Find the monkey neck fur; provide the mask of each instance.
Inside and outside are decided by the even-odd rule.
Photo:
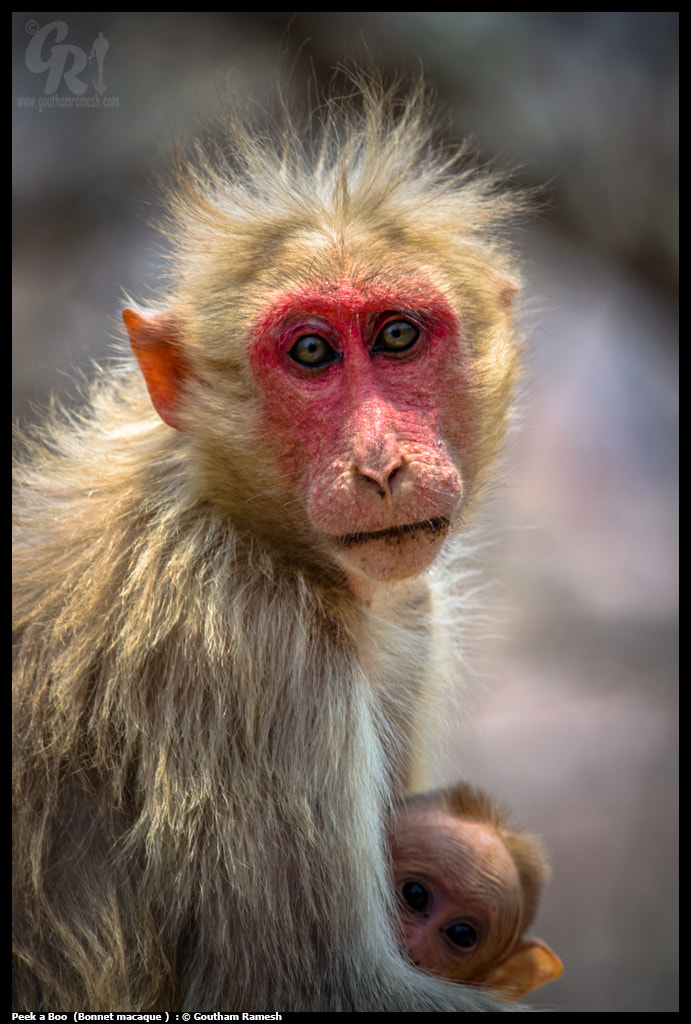
[[[178,437],[141,407],[146,400],[134,390],[98,387],[94,394],[95,417],[78,422],[68,434],[57,424],[60,441],[34,453],[33,461],[18,470],[18,477],[32,483],[24,492],[27,508],[19,500],[17,516],[33,523],[25,545],[17,543],[18,577],[16,616],[19,655],[41,663],[47,650],[60,650],[30,684],[52,702],[67,687],[74,695],[47,757],[58,775],[76,729],[89,722],[83,742],[92,763],[105,763],[119,779],[141,760],[161,759],[161,775],[170,786],[171,753],[182,736],[197,749],[181,762],[198,764],[197,777],[179,781],[181,808],[213,804],[213,773],[230,769],[235,758],[246,767],[261,750],[271,761],[293,756],[300,743],[324,744],[324,760],[336,767],[340,749],[357,744],[362,729],[378,730],[380,697],[401,670],[400,660],[415,661],[416,639],[407,627],[399,635],[386,613],[387,602],[420,610],[425,580],[389,585],[348,585],[343,572],[304,555],[299,570],[289,555],[278,559],[271,543],[264,544],[188,496],[182,509],[180,482],[187,470]],[[122,714],[135,719],[141,747],[120,749],[112,725]],[[65,459],[88,496],[89,516],[77,513],[85,496],[64,489]],[[139,791],[134,783],[131,813],[145,818],[156,794]],[[316,696],[314,706],[296,696],[308,679]],[[323,780],[304,778],[305,794],[317,796]],[[178,718],[182,710],[198,724],[189,730]],[[364,676],[359,651],[374,649],[366,658],[368,678]],[[388,783],[381,766],[377,769],[384,799]],[[57,501],[64,507],[58,520],[51,511]],[[388,732],[374,744],[397,742]],[[202,663],[197,652],[191,664],[188,650],[204,650]],[[40,710],[29,728],[42,728]],[[398,657],[393,656],[405,633],[409,634]],[[142,469],[132,473],[133,451]],[[398,636],[392,641],[383,639],[387,630]],[[406,678],[424,669],[409,667]],[[166,803],[173,808],[174,786]],[[36,691],[34,708],[43,706]]]

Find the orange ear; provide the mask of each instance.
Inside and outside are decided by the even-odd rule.
[[[142,314],[126,308],[122,314],[132,349],[142,372],[153,404],[160,417],[169,425],[179,430],[185,429],[179,417],[179,413],[185,381],[191,372],[179,348],[179,320],[175,313],[160,313]]]
[[[500,301],[504,306],[508,307],[512,305],[515,294],[518,292],[519,288],[515,283],[506,277],[503,276],[498,279]]]
[[[563,965],[558,956],[541,939],[521,939],[507,958],[500,964],[492,968],[480,979],[483,985],[496,990],[501,990],[497,993],[504,998],[516,999],[524,996],[547,982],[558,979],[563,974]]]

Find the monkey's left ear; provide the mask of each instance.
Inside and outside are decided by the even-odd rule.
[[[504,306],[508,307],[512,305],[514,297],[519,289],[518,286],[514,282],[504,276],[498,278],[499,292],[500,301]]]
[[[142,314],[126,308],[122,314],[132,349],[142,372],[154,407],[164,422],[178,430],[185,430],[180,415],[185,380],[189,378],[190,369],[181,351],[179,341],[179,320],[175,313],[152,313]]]
[[[511,999],[521,998],[547,982],[558,979],[563,974],[563,966],[561,960],[541,939],[521,939],[512,951],[508,958],[498,965],[491,968],[481,979],[483,985],[497,991],[501,997]]]

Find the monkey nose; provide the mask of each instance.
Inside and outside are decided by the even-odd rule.
[[[357,478],[365,482],[370,490],[375,490],[382,499],[392,499],[403,475],[404,467],[404,459],[400,456],[396,456],[380,466],[366,460],[361,460],[354,468]]]

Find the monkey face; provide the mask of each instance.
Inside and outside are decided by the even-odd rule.
[[[190,434],[196,446],[196,487],[200,494],[234,513],[236,520],[292,556],[336,564],[344,569],[354,592],[367,593],[372,581],[400,580],[424,571],[435,560],[448,534],[463,525],[461,520],[502,437],[516,357],[506,338],[511,326],[510,303],[515,286],[502,277],[492,278],[486,294],[466,275],[450,286],[448,271],[431,261],[416,271],[409,260],[372,274],[360,250],[368,253],[377,239],[360,239],[340,261],[311,238],[313,253],[308,284],[288,260],[285,288],[275,290],[281,267],[265,274],[254,297],[229,296],[224,311],[218,274],[196,302],[208,312],[211,328],[205,335],[190,326],[202,315],[124,312],[130,338],[156,409],[167,424]],[[307,242],[292,239],[292,247],[302,252]]]
[[[419,966],[450,979],[466,981],[481,980],[489,967],[504,960],[518,941],[523,903],[523,893],[517,869],[498,831],[488,824],[460,820],[444,810],[429,808],[403,811],[392,845],[395,884],[400,908],[399,924],[403,945],[411,959]]]
[[[279,297],[259,326],[250,349],[250,362],[262,400],[263,436],[269,438],[287,483],[299,492],[311,527],[323,548],[352,575],[381,580],[403,579],[428,567],[438,553],[464,500],[461,450],[467,435],[463,394],[468,391],[462,338],[457,320],[443,297],[428,282],[409,282],[399,289],[344,281]]]

